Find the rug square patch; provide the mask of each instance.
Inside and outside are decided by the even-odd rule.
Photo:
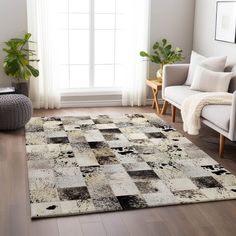
[[[71,131],[67,131],[67,134],[70,144],[75,144],[80,143],[84,144],[82,143],[87,143],[87,142],[84,136],[84,132],[80,130],[69,130]]]
[[[177,145],[172,143],[172,141],[168,139],[151,139],[152,143],[156,145],[157,145],[157,149],[161,152],[167,153],[169,157],[176,161],[177,160],[188,159],[188,155],[187,154],[182,147],[180,147]]]
[[[154,139],[138,139],[134,140],[130,141],[130,142],[132,145],[133,146],[154,146],[153,142],[151,141]]]
[[[66,117],[62,117],[61,120],[62,121],[64,125],[75,125],[80,124],[81,121],[91,120],[90,116],[77,116],[79,117],[73,116],[68,116]]]
[[[82,173],[79,167],[59,167],[61,168],[56,168],[54,169],[54,173],[55,177],[69,176],[73,176],[78,175],[82,176]]]
[[[58,193],[56,188],[46,188],[42,189],[35,189],[30,191],[30,202],[33,203],[50,202],[59,201],[59,198]]]
[[[146,194],[142,194],[142,195],[149,207],[159,206],[164,205],[169,205],[178,204],[181,202],[171,193],[150,193]]]
[[[64,201],[60,202],[61,210],[63,214],[68,214],[83,213],[87,212],[88,213],[93,212],[95,211],[95,207],[93,203],[92,199],[87,199],[85,200],[80,200]]]
[[[59,168],[68,167],[79,167],[79,164],[77,158],[63,158],[59,159],[55,159],[53,160],[53,164],[55,169]]]
[[[181,169],[181,167],[177,164],[170,161],[168,162],[161,162],[157,161],[159,162],[148,162],[149,166],[151,166],[152,167],[154,171],[159,177],[160,178],[164,180],[176,179],[181,178],[187,178],[185,174]]]
[[[44,121],[43,128],[45,132],[46,132],[50,131],[48,132],[52,131],[51,132],[55,131],[59,131],[64,130],[63,123],[60,121],[46,121],[45,123]]]
[[[53,177],[47,177],[43,178],[39,177],[41,178],[30,178],[29,181],[29,187],[30,191],[33,190],[39,190],[50,189],[54,189],[56,186],[55,182],[55,178]]]
[[[86,200],[90,198],[90,195],[88,191],[87,187],[83,186],[84,187],[78,187],[62,188],[58,188],[58,194],[61,201],[72,200]]]
[[[62,214],[61,205],[60,207],[60,202],[47,202],[45,203],[35,203],[31,204],[31,217],[33,218],[49,216],[57,216]]]
[[[147,126],[139,127],[139,131],[141,131],[141,132],[146,134],[151,133],[157,133],[161,131],[161,130],[155,127],[150,125],[151,126]]]
[[[45,154],[46,159],[57,159],[70,158],[74,158],[75,156],[71,145],[69,144],[52,144],[48,145],[48,152],[46,153]]]
[[[133,180],[155,180],[159,179],[159,178],[156,173],[152,170],[140,170],[138,171],[127,171],[127,172]]]
[[[214,164],[216,165],[202,165],[201,167],[205,170],[213,174],[214,177],[214,175],[218,176],[225,175],[229,175],[232,173],[230,172],[223,167],[223,166],[219,164]]]
[[[93,152],[91,151],[93,150],[86,150],[82,152],[76,152],[75,150],[75,155],[77,160],[77,164],[78,163],[80,167],[89,166],[98,166],[99,164]]]
[[[122,146],[126,144],[127,143],[129,143],[128,139],[122,134],[120,133],[103,133],[103,135],[106,141],[113,141],[113,143],[125,143]],[[109,142],[108,144],[110,144]]]
[[[81,129],[80,125],[64,125],[64,129],[66,132],[75,131],[81,130]]]
[[[34,117],[26,124],[25,128],[26,132],[42,132],[44,131],[43,127],[43,123],[44,123],[42,119],[38,117]]]
[[[117,148],[112,148],[112,149],[120,163],[130,163],[143,162],[143,160],[139,155],[135,148],[131,147],[121,147]]]
[[[123,138],[122,136],[122,140],[115,140],[107,141],[107,143],[109,146],[109,147],[113,149],[114,147],[114,149],[119,148],[131,147],[134,145],[128,141],[126,137]],[[104,138],[106,137],[105,135]],[[120,135],[119,137],[121,137]]]
[[[115,197],[101,197],[99,198],[93,199],[93,202],[95,207],[97,211],[105,211],[103,212],[110,211],[118,211],[122,210],[122,208],[117,198]]]
[[[76,158],[85,157],[83,156],[89,155],[89,156],[91,155],[89,154],[94,155],[92,149],[91,150],[88,143],[81,143],[79,144],[72,144],[72,149],[74,154]]]
[[[115,196],[121,196],[132,195],[136,195],[140,193],[136,185],[131,180],[129,181],[115,181],[113,180],[109,182],[112,190],[114,192]]]
[[[185,151],[188,156],[188,158],[192,159],[193,157],[193,159],[201,157],[204,158],[204,157],[208,157],[208,155],[203,151],[199,149],[197,150],[191,150],[185,149]]]
[[[119,127],[119,124],[117,124],[117,125],[122,133],[126,136],[126,135],[140,133],[139,128],[133,124],[131,123],[127,123],[125,127]],[[146,135],[145,137],[147,138]]]
[[[150,166],[145,162],[139,162],[135,163],[125,163],[123,164],[124,168],[128,171],[137,171],[148,170],[152,170]]]
[[[49,169],[53,168],[53,166],[52,162],[49,161],[51,160],[43,159],[41,160],[39,159],[35,160],[28,160],[27,164],[28,168],[33,170],[36,169],[34,170],[41,169]]]
[[[33,170],[35,169],[29,169],[28,173],[28,177],[31,178],[52,178],[54,177],[54,173],[52,169],[39,169]]]
[[[167,186],[172,192],[176,191],[189,190],[194,190],[199,188],[189,179],[187,178],[177,178],[179,179],[174,179],[166,180],[164,181]]]
[[[33,152],[29,151],[30,147],[28,145],[27,148],[28,146],[26,156],[27,161],[31,161],[31,160],[35,161],[36,160],[40,160],[45,159],[45,154],[42,152]]]
[[[204,189],[200,189],[201,192],[205,195],[206,195],[209,200],[214,200],[212,201],[216,200],[235,199],[236,197],[236,192],[229,190],[228,190],[224,188],[206,188]]]
[[[149,138],[143,133],[126,133],[125,135],[128,139],[128,140],[132,141],[133,140],[141,140]]]
[[[214,160],[208,157],[209,158],[203,158],[199,157],[201,158],[187,159],[182,159],[184,160],[178,159],[180,160],[175,160],[175,162],[184,166],[197,167],[207,165],[214,165],[218,163]]]
[[[48,132],[46,133],[47,139],[47,143],[50,144],[62,144],[69,143],[69,141],[67,135],[65,131],[55,131],[53,132]]]
[[[152,181],[136,181],[135,184],[139,190],[142,194],[155,193],[164,193],[168,194],[171,193],[170,191],[164,183],[160,180],[155,181],[151,180]]]
[[[88,143],[90,148],[93,149],[108,148],[109,148],[108,144],[106,142],[102,141],[93,141],[95,142],[90,142]]]
[[[108,183],[105,175],[102,171],[100,167],[101,166],[93,166],[89,167],[81,167],[81,171],[84,179],[85,179],[85,182],[88,187],[93,187],[95,188],[96,186],[107,185]]]
[[[117,198],[119,202],[122,207],[122,209],[129,210],[133,209],[146,208],[148,206],[146,202],[142,196],[140,195],[128,195],[126,196],[117,196]]]
[[[207,176],[203,177],[199,177],[191,178],[191,179],[195,184],[198,188],[222,188],[223,186],[215,179],[211,176]]]
[[[82,176],[83,175],[69,175],[71,176],[66,176],[56,177],[56,187],[59,188],[64,188],[79,187],[86,186],[85,182]]]
[[[183,166],[182,169],[185,175],[189,177],[205,177],[209,176],[209,172],[205,170],[205,169],[201,167],[195,166],[195,168],[193,168],[189,166]]]
[[[93,119],[94,123],[97,124],[109,124],[113,123],[111,119],[110,120],[109,116],[105,115],[100,115],[95,119]]]
[[[131,179],[130,177],[124,168],[121,164],[113,164],[111,165],[106,165],[102,166],[102,170],[109,182],[110,181],[131,181]]]
[[[196,202],[205,201],[209,200],[207,196],[202,192],[200,191],[202,190],[186,190],[182,191],[178,191],[173,193],[177,200],[181,202],[182,203],[189,203]]]
[[[106,148],[101,148],[93,149],[93,152],[96,158],[100,158],[105,157],[103,158],[108,157],[115,157],[115,154],[113,153],[112,149],[105,147]]]
[[[43,122],[50,121],[61,121],[61,117],[42,117]]]
[[[119,130],[117,126],[115,125],[117,124],[111,123],[109,124],[97,124],[95,125],[97,129],[102,130],[102,132],[112,132],[112,130]],[[106,131],[107,130],[109,131]]]
[[[145,133],[146,136],[151,139],[164,139],[167,137],[161,132],[154,132],[152,133]]]
[[[43,145],[47,144],[47,140],[46,136],[44,132],[30,132],[26,133],[26,145]]]
[[[104,197],[114,197],[114,193],[111,188],[111,186],[107,183],[101,183],[97,185],[92,185],[88,186],[88,190],[92,199],[96,199]]]
[[[232,186],[236,185],[236,176],[235,176],[231,174],[232,175],[222,175],[220,176],[214,175],[214,179],[216,179],[219,183],[225,187],[226,186]]]
[[[100,156],[95,158],[97,159],[97,160],[100,165],[105,165],[116,164],[120,162],[116,159],[116,158],[115,156]]]
[[[236,193],[236,185],[234,186],[226,186],[225,189],[229,190]]]

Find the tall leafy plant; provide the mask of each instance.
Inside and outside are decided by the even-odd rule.
[[[171,44],[165,39],[162,39],[160,42],[156,42],[153,46],[153,52],[154,53],[150,54],[144,51],[141,51],[140,54],[141,57],[145,57],[149,59],[150,61],[160,65],[161,71],[163,67],[163,66],[167,64],[172,64],[178,61],[182,61],[184,58],[183,54],[182,53],[182,49],[178,48],[173,49]]]
[[[28,80],[33,76],[34,77],[38,77],[39,75],[39,71],[31,65],[30,64],[31,62],[40,61],[34,57],[36,56],[36,55],[34,50],[32,50],[28,49],[28,44],[31,43],[35,43],[31,41],[30,42],[31,35],[30,33],[26,33],[23,38],[13,38],[6,42],[5,43],[6,47],[2,49],[7,53],[7,54],[4,60],[3,65],[4,70],[7,75],[18,80],[22,79],[27,81]]]

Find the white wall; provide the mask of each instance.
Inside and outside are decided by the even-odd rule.
[[[3,45],[4,47],[3,42],[9,39],[9,38],[23,36],[21,35],[27,31],[27,21],[26,4],[26,0],[0,0],[0,86],[6,86],[10,84],[10,81],[4,73],[3,70],[2,65],[5,53],[2,51]]]
[[[193,42],[193,32],[194,20],[195,0],[152,0],[151,11],[150,46],[151,46],[157,41],[163,38],[167,38],[173,45],[173,46],[182,48],[185,56],[186,56],[186,62],[188,62],[192,50]],[[157,65],[151,63],[150,68],[150,73],[152,76],[155,75]],[[206,0],[204,1],[210,1]]]
[[[223,42],[216,41],[214,40],[215,36],[215,30],[216,8],[216,0],[196,0],[195,18],[194,37],[194,41],[193,46],[194,50],[206,56],[210,56],[227,55],[228,57],[228,64],[236,63],[236,44],[227,43]]]

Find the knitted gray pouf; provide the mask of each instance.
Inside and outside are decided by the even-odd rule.
[[[24,127],[25,125],[30,119],[32,115],[32,104],[29,98],[23,95],[17,94],[10,94],[6,95],[0,95],[0,130],[15,130]]]

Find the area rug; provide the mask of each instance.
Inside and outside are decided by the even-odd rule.
[[[32,118],[26,127],[26,141],[29,187],[32,218],[60,216],[136,209],[160,206],[202,202],[232,199],[236,199],[236,177],[175,130],[154,114],[145,114],[107,115],[70,117],[54,117]]]

